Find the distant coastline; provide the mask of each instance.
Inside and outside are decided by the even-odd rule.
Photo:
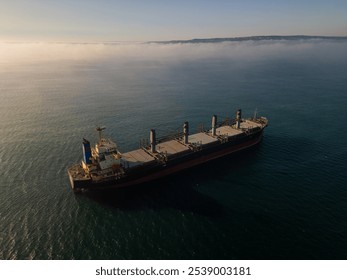
[[[192,44],[211,43],[234,42],[243,42],[252,41],[256,42],[267,41],[288,41],[321,40],[328,40],[338,42],[347,42],[347,36],[320,36],[298,35],[288,35],[284,36],[280,35],[267,35],[265,36],[257,36],[235,37],[226,37],[218,38],[220,37],[210,38],[199,38],[183,40],[168,40],[146,41],[1,41],[0,39],[0,43],[11,44],[39,44],[43,43],[52,44],[59,44],[82,45],[97,45],[101,44],[108,45],[114,45],[143,44]]]
[[[311,40],[313,39],[343,41],[347,41],[347,36],[318,36],[296,35],[285,36],[277,35],[272,35],[268,36],[249,36],[245,37],[215,38],[201,38],[186,40],[180,40],[158,41],[150,41],[146,43],[170,44],[180,44],[209,43],[232,42],[255,41],[261,41],[284,40],[292,41],[299,40]]]

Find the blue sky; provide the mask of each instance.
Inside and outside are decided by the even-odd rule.
[[[183,39],[219,37],[232,37],[258,35],[322,35],[347,36],[347,0],[335,0],[324,1],[318,0],[294,0],[288,1],[276,0],[184,0],[129,0],[125,1],[111,0],[0,0],[0,40],[31,40],[94,41],[137,41]]]

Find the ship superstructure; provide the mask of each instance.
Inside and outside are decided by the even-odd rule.
[[[83,161],[69,168],[68,173],[73,191],[93,189],[118,188],[148,182],[203,163],[253,146],[261,141],[264,129],[268,124],[268,120],[264,117],[255,117],[248,119],[242,119],[241,110],[237,110],[236,119],[227,119],[219,123],[217,121],[217,116],[213,114],[211,128],[194,134],[189,134],[189,122],[184,122],[182,131],[170,137],[157,138],[155,130],[151,128],[149,141],[144,141],[139,149],[123,153],[119,152],[116,143],[109,139],[102,136],[102,132],[106,127],[98,127],[99,139],[94,148],[92,148],[89,140],[83,139]]]

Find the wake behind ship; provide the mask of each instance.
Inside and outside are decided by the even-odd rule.
[[[100,190],[108,188],[120,188],[149,182],[160,178],[204,163],[254,146],[261,141],[264,129],[268,124],[268,120],[264,117],[255,117],[248,119],[242,119],[241,110],[237,110],[236,119],[227,119],[219,123],[217,121],[217,116],[213,115],[211,129],[201,131],[194,134],[189,135],[189,122],[184,122],[183,131],[174,135],[157,139],[155,130],[151,128],[149,141],[144,141],[139,149],[124,153],[120,153],[115,142],[102,136],[102,132],[106,127],[98,127],[99,137],[98,142],[93,149],[88,140],[83,139],[83,159],[80,164],[74,165],[68,169],[68,173],[72,189],[77,192],[84,190]]]

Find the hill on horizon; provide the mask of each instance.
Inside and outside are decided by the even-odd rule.
[[[347,40],[347,36],[319,36],[297,35],[289,35],[285,36],[277,35],[270,35],[266,36],[258,36],[236,37],[214,38],[200,38],[185,40],[179,40],[157,41],[150,41],[146,43],[172,44],[176,44],[195,43],[209,43],[230,42],[254,41],[260,41],[283,40],[305,40],[314,39],[337,40]]]

